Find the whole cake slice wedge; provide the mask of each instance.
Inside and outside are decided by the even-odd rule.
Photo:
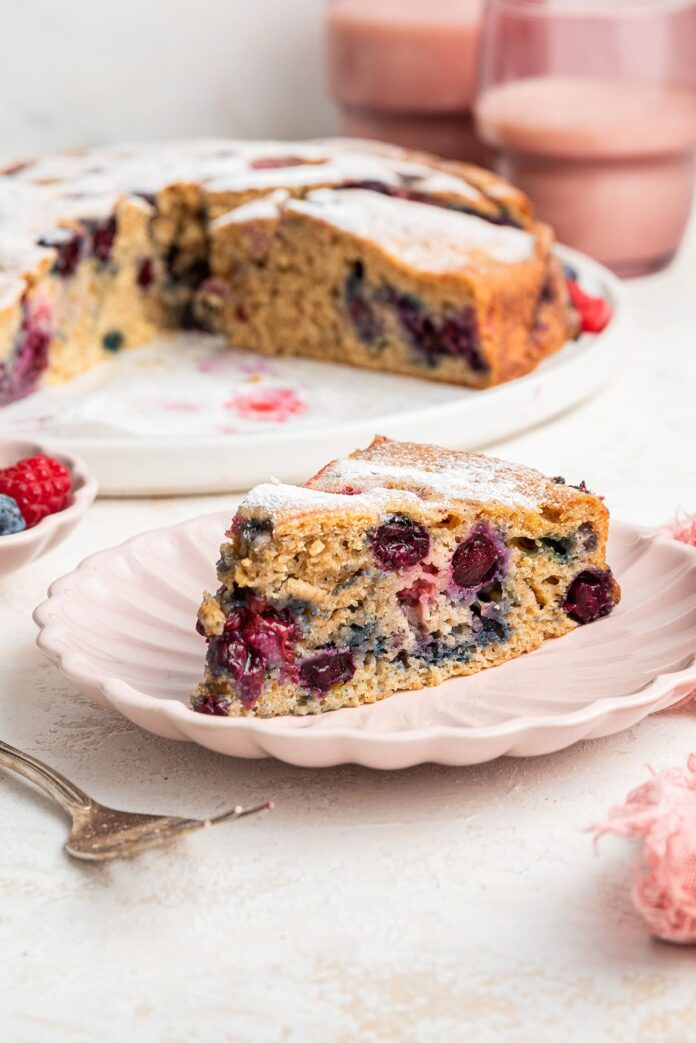
[[[377,438],[369,448],[330,464],[303,487],[264,483],[250,492],[234,517],[218,565],[219,590],[204,595],[197,624],[208,645],[204,679],[192,697],[192,707],[202,713],[231,716],[305,714],[374,702],[401,690],[417,689],[504,662],[611,612],[621,593],[605,559],[609,515],[601,499],[580,486],[482,455]]]
[[[525,230],[420,201],[358,188],[318,189],[299,201],[282,192],[240,207],[211,226],[211,267],[226,292],[221,322],[230,341],[269,355],[297,355],[482,388],[522,376],[578,333],[577,315],[570,305],[562,267],[554,255],[552,230],[542,223]]]

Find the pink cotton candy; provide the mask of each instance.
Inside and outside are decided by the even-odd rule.
[[[609,820],[594,827],[595,840],[607,832],[628,838],[639,838],[643,841],[642,858],[636,870],[632,891],[634,905],[645,920],[652,934],[663,940],[683,944],[696,944],[696,754],[690,754],[686,769],[672,768],[652,773],[651,780],[630,793],[624,804],[610,809]],[[659,530],[659,534],[696,547],[696,515],[682,514]],[[695,690],[668,710],[682,708],[693,701],[696,694]]]
[[[596,840],[608,831],[627,838],[640,838],[643,842],[642,862],[637,869],[632,891],[634,905],[645,920],[652,934],[667,941],[685,944],[696,944],[696,754],[691,754],[685,769],[673,768],[653,773],[650,781],[631,792],[623,805],[611,809],[608,821],[594,827]]]
[[[692,546],[696,546],[696,515],[685,513],[678,515],[670,522],[658,530],[660,535],[669,537]]]

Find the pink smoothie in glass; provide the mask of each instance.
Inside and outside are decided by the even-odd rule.
[[[343,108],[345,133],[391,140],[398,144],[432,150],[453,158],[473,159],[482,155],[482,149],[472,130],[471,115],[482,0],[329,0],[327,19],[329,79],[332,92]]]
[[[483,139],[497,151],[496,169],[529,194],[540,217],[553,225],[560,240],[593,256],[623,275],[640,274],[663,267],[676,252],[687,221],[693,195],[696,140],[696,91],[645,81],[625,79],[548,76],[509,81],[484,92],[475,108],[478,127]]]

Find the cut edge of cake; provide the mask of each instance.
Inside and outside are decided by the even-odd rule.
[[[571,305],[561,264],[553,253],[553,234],[547,226],[536,223],[530,230],[501,226],[471,215],[358,188],[313,190],[300,200],[281,190],[242,206],[211,225],[211,259],[225,296],[218,310],[228,339],[268,355],[297,355],[481,388],[489,387],[525,374],[579,333],[577,314]]]

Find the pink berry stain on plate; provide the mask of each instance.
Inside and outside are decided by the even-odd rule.
[[[207,374],[214,374],[232,370],[246,374],[261,374],[271,377],[276,372],[271,363],[259,356],[251,354],[249,358],[239,357],[236,353],[232,353],[225,346],[207,353],[197,361],[196,366],[199,372]]]
[[[225,371],[233,370],[238,368],[236,361],[230,352],[222,349],[218,349],[206,354],[196,362],[196,367],[200,373],[213,374]]]
[[[170,400],[162,403],[162,409],[168,412],[191,413],[196,413],[200,411],[200,405],[196,403],[183,400]]]
[[[239,394],[234,396],[225,403],[225,408],[234,411],[242,418],[264,420],[279,423],[285,422],[291,417],[304,412],[307,408],[306,403],[290,388],[271,388],[245,394]]]

